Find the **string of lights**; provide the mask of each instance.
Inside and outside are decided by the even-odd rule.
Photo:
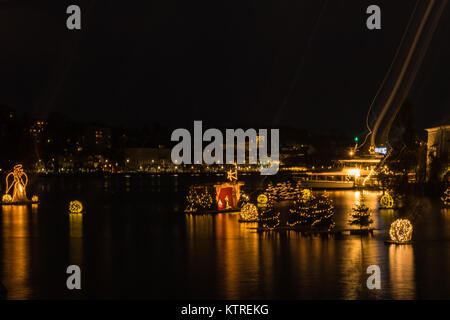
[[[352,225],[356,225],[360,227],[360,228],[369,226],[373,223],[373,219],[371,219],[371,214],[369,209],[362,200],[361,203],[357,204],[352,210],[350,214],[351,218],[349,222],[351,226]]]
[[[195,212],[201,210],[208,210],[213,208],[215,201],[208,187],[202,187],[190,186],[188,194],[186,197],[187,206],[185,212]]]
[[[396,243],[408,243],[412,238],[413,227],[411,223],[408,219],[396,219],[391,225],[389,233],[390,235],[391,240]]]
[[[448,187],[441,198],[442,202],[445,207],[449,207],[450,205],[450,187]]]
[[[245,203],[241,209],[240,214],[240,219],[243,221],[249,222],[252,221],[258,221],[259,216],[257,207],[254,204],[250,203]]]
[[[287,223],[288,226],[293,227],[297,225],[308,228],[325,230],[330,231],[335,227],[334,214],[334,206],[331,200],[326,194],[321,194],[319,195],[311,195],[306,198],[302,195],[297,197],[293,204],[292,208],[289,211],[289,217]]]

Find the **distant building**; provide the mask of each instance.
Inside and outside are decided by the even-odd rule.
[[[46,121],[38,120],[36,121],[32,121],[34,122],[30,125],[29,132],[30,136],[37,142],[41,142],[44,132],[47,126],[47,122]]]
[[[103,152],[112,149],[112,134],[110,128],[95,126],[90,126],[85,129],[84,136],[84,145],[93,151],[99,152]]]
[[[171,159],[171,149],[160,147],[162,148],[124,148],[125,162],[126,168],[129,170],[143,171],[156,166],[164,167],[173,166]]]
[[[430,167],[432,159],[435,157],[439,157],[439,158],[443,157],[448,159],[448,163],[450,163],[450,125],[444,125],[426,129],[424,129],[428,132],[427,151],[427,178],[429,178]]]

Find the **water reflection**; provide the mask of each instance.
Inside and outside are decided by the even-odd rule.
[[[291,231],[286,232],[256,233],[257,223],[238,223],[238,215],[230,214],[206,215],[186,215],[186,225],[188,241],[188,255],[193,263],[186,268],[198,268],[200,273],[209,275],[209,284],[205,286],[205,291],[217,292],[217,298],[230,299],[260,298],[313,299],[335,298],[350,299],[410,299],[416,294],[413,250],[411,246],[389,246],[384,243],[386,232],[382,227],[389,226],[394,213],[387,209],[381,213],[377,210],[378,194],[374,192],[366,192],[364,196],[366,204],[371,208],[376,227],[384,230],[376,230],[374,235],[359,236],[355,235],[333,236],[307,236]],[[331,197],[335,199],[337,210],[337,218],[341,226],[347,227],[348,214],[356,201],[360,201],[362,193],[348,192],[331,192]],[[381,269],[382,290],[368,290],[366,283],[368,277],[367,268],[371,265],[379,265]]]
[[[344,235],[340,236],[306,236],[293,231],[265,233],[255,232],[256,223],[239,223],[237,214],[197,215],[174,214],[169,208],[183,205],[184,195],[181,191],[185,184],[181,175],[175,179],[166,180],[162,177],[154,177],[149,180],[126,177],[104,181],[82,189],[83,193],[71,195],[89,203],[92,210],[88,215],[70,215],[65,212],[68,200],[57,195],[49,202],[50,192],[42,194],[40,206],[3,206],[0,221],[1,252],[0,279],[9,289],[8,297],[13,299],[70,297],[63,286],[65,279],[64,268],[71,264],[77,264],[88,270],[84,279],[86,296],[97,298],[107,297],[112,291],[120,297],[155,298],[272,299],[384,299],[437,298],[450,297],[448,268],[450,263],[450,212],[432,203],[428,206],[424,215],[415,225],[414,244],[406,246],[385,245],[386,232],[397,213],[393,210],[378,210],[378,192],[333,191],[328,193],[335,205],[337,226],[347,229],[350,211],[364,195],[365,204],[371,208],[376,230],[373,236]],[[381,290],[367,290],[367,266],[380,265],[382,286]],[[102,206],[95,191],[105,187],[106,188]],[[46,185],[45,190],[59,190],[59,182],[51,187]],[[149,280],[143,281],[143,272]]]
[[[412,245],[389,245],[389,271],[392,299],[414,299],[416,290],[415,285],[414,255],[414,250]]]
[[[72,264],[80,265],[82,264],[83,250],[83,214],[69,214],[69,224],[70,246],[70,260]]]
[[[2,282],[8,289],[8,299],[25,299],[30,298],[31,292],[29,283],[30,265],[30,226],[29,211],[27,206],[14,206],[2,206]]]
[[[221,266],[217,275],[220,280],[219,286],[223,289],[224,299],[238,299],[240,291],[243,291],[241,287],[246,281],[242,279],[249,279],[248,284],[252,284],[251,279],[257,278],[260,273],[259,266],[259,245],[256,232],[248,229],[249,224],[243,224],[238,222],[239,214],[217,214],[215,221],[216,247],[217,248],[215,252],[217,264]],[[257,288],[246,286],[249,290],[254,290]]]

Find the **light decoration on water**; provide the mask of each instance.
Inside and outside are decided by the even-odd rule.
[[[302,195],[302,199],[307,200],[309,200],[310,199],[312,194],[310,189],[304,189],[301,191]]]
[[[361,228],[365,227],[369,227],[373,222],[373,219],[371,219],[370,208],[365,205],[364,200],[363,198],[359,204],[358,204],[352,209],[352,213],[350,213],[351,218],[349,222],[351,226],[352,225],[356,225],[360,227]]]
[[[227,179],[230,181],[237,181],[237,168],[234,169],[236,170],[231,170],[227,172]]]
[[[265,194],[262,194],[258,195],[257,199],[257,203],[261,205],[263,205],[267,204],[268,200],[268,198]]]
[[[239,202],[241,205],[241,207],[248,203],[250,200],[250,199],[249,195],[246,194],[242,191],[241,190]]]
[[[441,198],[442,202],[445,207],[449,207],[450,205],[450,187],[448,187]]]
[[[331,231],[335,226],[334,213],[334,206],[332,200],[326,194],[316,196],[312,196],[308,199],[304,199],[299,196],[294,202],[292,207],[289,211],[289,218],[286,224],[291,227],[298,225],[308,228],[326,230]]]
[[[10,203],[12,202],[12,198],[10,194],[4,194],[2,197],[2,202],[6,203]]]
[[[264,193],[268,198],[268,202],[274,201],[285,200],[291,200],[295,199],[300,192],[300,185],[293,186],[290,181],[285,182],[278,182],[275,186],[270,182],[267,187]]]
[[[195,212],[199,210],[207,210],[212,209],[214,204],[214,200],[212,195],[207,187],[200,187],[190,186],[188,194],[186,198],[187,206],[185,210],[187,212]]]
[[[37,195],[33,195],[32,198],[32,202],[38,202],[39,200],[38,196]]]
[[[13,171],[9,173],[6,177],[6,195],[12,190],[12,202],[27,202],[28,200],[26,194],[26,187],[28,183],[28,178],[26,174],[23,170],[21,164],[19,164],[14,166]]]
[[[69,202],[69,212],[72,214],[78,214],[82,213],[83,209],[83,206],[81,202],[77,200],[76,200]]]
[[[248,203],[244,205],[241,210],[240,215],[241,220],[248,221],[257,221],[258,219],[258,211],[257,207],[253,204],[252,203]]]
[[[393,208],[394,204],[394,202],[393,197],[388,194],[384,194],[380,199],[380,204],[382,208]]]
[[[389,233],[392,241],[398,243],[406,243],[410,241],[411,241],[412,237],[413,227],[411,223],[408,219],[396,219],[391,225]]]
[[[269,230],[267,231],[272,231],[280,225],[280,221],[279,216],[280,218],[280,212],[278,212],[273,216],[262,218],[259,220],[263,222],[263,228]],[[276,224],[270,225],[266,222],[270,222],[275,223]]]

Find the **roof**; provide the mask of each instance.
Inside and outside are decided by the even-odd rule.
[[[450,130],[450,124],[448,125],[443,125],[430,128],[426,128],[425,130],[429,132],[431,132],[439,130],[439,129]]]

